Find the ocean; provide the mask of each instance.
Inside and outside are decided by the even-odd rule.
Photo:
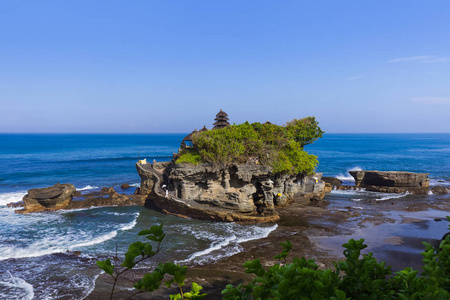
[[[6,207],[6,203],[20,201],[28,189],[45,187],[58,183],[71,183],[84,192],[94,191],[106,186],[112,186],[119,192],[132,193],[141,181],[134,167],[138,159],[162,161],[170,160],[185,134],[0,134],[0,299],[83,299],[93,289],[100,270],[95,264],[96,260],[124,252],[129,244],[139,239],[136,233],[154,224],[162,223],[167,234],[163,244],[163,250],[155,260],[147,263],[150,267],[161,261],[176,261],[181,264],[195,263],[204,264],[242,251],[241,242],[265,237],[276,229],[277,225],[241,225],[230,223],[217,223],[179,218],[164,215],[144,207],[104,207],[22,215],[14,213],[14,209]],[[450,186],[450,134],[325,134],[323,138],[304,148],[318,157],[320,163],[317,170],[327,176],[336,177],[351,185],[352,179],[347,171],[361,169],[386,171],[395,170],[429,173],[432,185]],[[390,201],[411,195],[405,194],[384,194],[359,191],[333,191],[325,197],[333,205],[350,205],[358,207],[367,200]],[[119,186],[125,182],[132,186],[131,190],[122,191]],[[70,251],[82,251],[80,256],[70,254]]]

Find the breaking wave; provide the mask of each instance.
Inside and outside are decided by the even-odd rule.
[[[11,193],[6,193],[0,194],[0,206],[8,204],[8,203],[22,201],[22,198],[28,193],[26,192],[9,192]]]
[[[334,177],[344,182],[353,182],[355,181],[353,177],[349,174],[349,171],[361,171],[362,169],[361,167],[357,166],[354,167],[350,169],[347,169],[347,170],[345,174],[341,173]]]

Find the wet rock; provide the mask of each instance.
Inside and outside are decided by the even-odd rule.
[[[423,194],[428,194],[429,190],[429,188],[425,187],[400,187],[380,186],[366,186],[365,189],[367,191],[385,193],[402,193]]]
[[[126,189],[130,188],[130,185],[126,183],[125,183],[121,185],[121,189],[125,190]]]
[[[326,183],[332,184],[330,185],[332,186],[338,186],[342,185],[343,182],[337,178],[333,177],[322,177],[322,180]]]
[[[430,190],[433,194],[438,195],[442,195],[450,193],[450,189],[447,188],[442,186],[433,186]]]
[[[23,201],[19,201],[17,202],[12,202],[5,204],[8,206],[6,207],[13,208],[24,207],[24,203]]]
[[[105,194],[106,196],[106,194],[111,195],[115,193],[116,193],[116,192],[113,187],[105,187],[101,189],[100,192],[101,194]]]
[[[29,190],[27,194],[23,198],[24,206],[24,210],[18,210],[15,212],[22,213],[26,213],[39,211],[52,210],[62,209],[68,207],[76,190],[73,184],[60,184],[58,183],[51,187],[34,189]]]

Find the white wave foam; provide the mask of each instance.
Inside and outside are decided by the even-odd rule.
[[[92,206],[90,207],[85,208],[69,209],[65,209],[57,211],[54,212],[57,213],[62,214],[69,213],[70,213],[78,211],[82,211],[96,209],[100,207],[96,206]]]
[[[133,183],[135,184],[130,184],[130,186],[135,187],[140,187],[140,183]]]
[[[189,258],[183,261],[176,262],[178,263],[182,262],[181,263],[190,261],[198,257],[204,256],[211,253],[212,252],[220,249],[228,245],[233,241],[237,242],[237,238],[235,235],[231,235],[233,236],[227,238],[223,241],[218,243],[213,243],[211,247],[206,249],[205,250],[193,253]]]
[[[337,190],[333,189],[330,193],[332,194],[341,195],[355,195],[368,194],[368,192],[366,192],[364,188],[360,188],[362,189],[354,190]]]
[[[395,193],[385,193],[366,191],[365,189],[361,188],[362,189],[354,190],[333,190],[332,189],[331,194],[341,195],[356,196],[360,196],[357,198],[352,198],[351,200],[356,202],[366,200],[386,201],[385,200],[400,198],[410,194],[411,193],[403,193],[399,194]]]
[[[81,243],[68,247],[69,250],[75,250],[81,247],[90,246],[97,244],[103,243],[104,242],[115,237],[117,235],[117,231],[113,231],[106,234],[100,236],[87,242]]]
[[[97,189],[100,187],[88,185],[82,188],[76,190],[80,191],[87,190]]]
[[[85,291],[84,295],[79,299],[84,299],[93,291],[95,287],[96,281],[99,276],[103,271],[101,272],[98,273],[100,274],[93,276],[93,277],[91,281],[89,282],[88,287]],[[84,286],[86,286],[85,284]]]
[[[441,179],[430,179],[430,186],[439,186],[450,187],[450,181],[448,181]]]
[[[29,246],[24,248],[11,247],[7,247],[0,248],[0,260],[3,260],[11,258],[24,258],[37,257],[57,253],[63,253],[68,250],[73,251],[86,246],[90,246],[101,243],[113,238],[117,235],[117,231],[115,229],[114,231],[107,233],[95,238],[83,237],[84,240],[89,240],[88,242],[84,242],[73,244],[74,236],[49,236],[33,243]]]
[[[382,193],[381,196],[382,196],[381,198],[377,198],[376,201],[383,201],[393,199],[400,198],[410,194],[410,193],[406,192],[408,193],[397,194],[389,193]]]
[[[189,256],[187,259],[175,262],[178,264],[190,262],[196,260],[197,263],[202,264],[218,260],[224,257],[231,256],[242,251],[242,246],[240,246],[240,243],[257,239],[261,239],[266,237],[279,226],[276,224],[270,227],[254,227],[249,230],[244,229],[242,232],[243,236],[237,236],[234,234],[232,234],[224,239],[224,240],[212,243],[210,247],[204,250],[196,252]],[[227,247],[231,247],[231,249],[227,249],[226,253],[218,254],[217,252]],[[229,228],[230,232],[234,228]],[[211,238],[212,236],[207,237]]]
[[[352,206],[352,208],[359,209],[363,209],[363,207],[359,206]]]
[[[95,287],[95,281],[100,274],[93,276],[89,276],[82,274],[76,274],[70,277],[71,278],[62,282],[52,282],[52,285],[40,291],[38,291],[39,295],[39,299],[45,300],[62,299],[66,299],[81,300],[86,298],[92,291]],[[82,293],[82,295],[78,294]]]
[[[0,286],[5,287],[0,289],[0,299],[20,299],[29,300],[33,299],[34,295],[34,291],[33,286],[21,278],[13,276],[9,270],[0,276]]]
[[[137,223],[137,220],[140,214],[141,213],[138,212],[134,213],[134,215],[135,217],[132,222],[129,223],[120,228],[120,230],[124,231],[129,230],[133,228],[134,228]]]
[[[23,197],[28,193],[26,192],[9,192],[11,193],[6,193],[0,194],[0,206],[8,204],[8,203],[21,201]]]

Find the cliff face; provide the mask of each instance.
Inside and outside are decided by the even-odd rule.
[[[285,206],[299,198],[306,201],[315,200],[321,200],[325,194],[325,183],[320,180],[322,174],[317,174],[313,176],[295,175],[274,175],[270,167],[254,164],[242,165],[235,164],[226,168],[222,168],[209,164],[201,164],[197,166],[186,164],[168,164],[156,163],[152,165],[143,165],[137,164],[137,169],[142,181],[139,193],[143,195],[147,194],[149,203],[157,206],[162,209],[167,209],[170,199],[188,203],[193,206],[207,210],[226,211],[243,216],[257,216],[261,217],[277,215],[275,208],[279,206]],[[160,199],[166,192],[159,187],[166,184],[168,191],[168,200]],[[176,207],[171,207],[172,213],[179,213]]]

